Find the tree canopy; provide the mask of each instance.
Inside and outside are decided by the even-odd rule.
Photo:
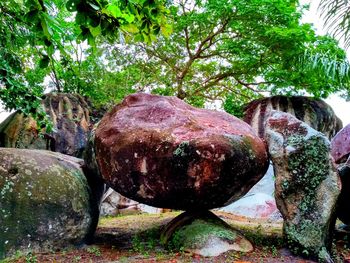
[[[144,0],[122,1],[88,0],[16,0],[14,1],[0,1],[0,8],[0,98],[7,109],[18,109],[27,114],[31,114],[42,120],[45,114],[39,110],[40,98],[44,90],[43,82],[46,75],[51,75],[55,87],[58,91],[69,90],[80,92],[79,83],[80,75],[87,73],[76,69],[82,66],[82,54],[78,55],[79,43],[87,40],[88,44],[94,47],[96,42],[101,36],[105,41],[114,42],[123,39],[132,39],[149,43],[160,33],[168,36],[172,30],[166,19],[167,11],[164,0]],[[72,85],[78,86],[76,89],[71,89]]]
[[[261,0],[240,1],[236,0],[196,1],[189,1],[183,0],[171,8],[171,13],[174,23],[174,32],[169,38],[161,37],[151,45],[140,43],[115,47],[113,51],[114,56],[124,58],[122,63],[124,71],[140,69],[134,77],[134,85],[147,88],[154,92],[169,95],[174,95],[187,100],[191,103],[201,107],[206,100],[221,99],[226,100],[224,105],[227,109],[241,103],[266,93],[300,94],[305,93],[320,97],[326,97],[331,93],[347,88],[348,82],[347,76],[348,70],[348,65],[344,51],[338,47],[337,42],[331,38],[317,36],[310,24],[300,24],[301,13],[296,1],[279,1]],[[315,58],[321,58],[329,63],[327,67],[322,67],[319,62],[315,63]],[[340,68],[341,63],[344,67]]]
[[[98,105],[117,102],[127,94],[137,91],[146,91],[166,95],[175,95],[197,106],[204,106],[206,102],[222,100],[224,108],[229,112],[238,113],[243,103],[267,94],[311,94],[318,97],[327,97],[331,92],[348,91],[349,66],[344,52],[333,38],[317,36],[310,25],[300,23],[303,7],[298,5],[298,1],[270,0],[213,0],[201,1],[179,0],[174,2],[137,0],[130,1],[104,0],[17,0],[0,2],[0,99],[8,109],[19,109],[27,113],[37,114],[38,102],[47,85],[47,78],[55,91],[76,92],[89,97]]]

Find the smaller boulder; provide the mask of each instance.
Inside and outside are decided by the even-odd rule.
[[[334,159],[337,164],[345,162],[349,156],[350,152],[350,124],[348,124],[335,135],[331,142],[331,153]]]
[[[49,150],[81,158],[86,145],[88,134],[91,126],[89,112],[90,107],[83,97],[78,94],[58,93],[50,93],[45,95],[42,101],[42,106],[51,121],[53,125],[53,131],[40,134],[36,122],[33,118],[24,116],[24,114],[19,112],[12,113],[5,121],[0,124],[0,147],[14,148],[37,149]]]
[[[0,259],[14,254],[18,250],[29,251],[46,251],[60,249],[75,245],[80,245],[90,240],[95,230],[98,219],[98,200],[89,186],[88,181],[83,172],[83,160],[53,152],[40,150],[29,150],[9,148],[0,148],[0,255]]]
[[[264,137],[264,124],[271,111],[274,110],[288,113],[294,116],[298,119],[306,123],[316,130],[322,132],[330,140],[342,127],[342,122],[336,115],[331,107],[325,102],[323,100],[304,96],[292,96],[290,97],[279,95],[254,100],[247,105],[244,110],[244,121],[251,125],[260,137]]]
[[[214,257],[231,250],[241,252],[249,252],[253,250],[252,244],[237,231],[235,230],[222,220],[212,213],[208,211],[194,213],[186,212],[178,216],[166,225],[161,234],[161,242],[172,248],[185,250],[183,251],[196,254],[206,257]]]
[[[332,231],[334,227],[336,202],[340,192],[341,185],[340,180],[330,154],[330,144],[327,138],[321,133],[313,129],[305,123],[299,120],[290,114],[274,111],[272,111],[270,117],[267,118],[265,129],[265,136],[273,164],[276,178],[275,185],[275,196],[277,205],[284,219],[284,234],[294,252],[307,254],[317,258],[322,262],[332,262],[326,249],[330,249],[332,238]]]

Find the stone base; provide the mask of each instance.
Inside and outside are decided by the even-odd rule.
[[[187,211],[176,217],[163,228],[161,234],[161,243],[169,247],[174,249],[196,254],[207,257],[214,257],[231,250],[242,252],[249,252],[253,250],[252,244],[239,233],[218,217],[211,212],[207,211],[189,212]]]

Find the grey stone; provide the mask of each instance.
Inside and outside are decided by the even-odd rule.
[[[40,150],[29,150],[9,148],[0,148],[0,254],[0,258],[12,255],[18,250],[43,251],[48,251],[52,249],[61,249],[69,246],[80,245],[91,240],[97,224],[98,216],[98,199],[93,194],[83,171],[83,160],[53,152]]]
[[[334,227],[336,202],[341,188],[340,180],[330,154],[330,143],[326,137],[292,115],[287,113],[272,111],[271,116],[267,118],[265,129],[265,139],[268,145],[269,151],[274,167],[276,182],[275,196],[277,205],[284,219],[284,234],[294,252],[309,255],[316,257],[323,262],[331,262],[327,249],[329,250],[332,242],[332,232]]]

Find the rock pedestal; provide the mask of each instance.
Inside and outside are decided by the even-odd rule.
[[[290,114],[272,111],[270,117],[266,120],[265,136],[273,164],[276,178],[275,185],[275,196],[277,205],[284,219],[284,234],[294,252],[312,255],[321,261],[332,262],[326,249],[330,249],[332,238],[332,232],[335,221],[335,211],[337,199],[340,192],[341,185],[340,180],[330,154],[330,144],[327,138]]]
[[[253,245],[237,231],[232,228],[226,223],[214,214],[208,211],[196,212],[188,212],[188,211],[176,217],[163,228],[161,234],[161,242],[165,245],[178,249],[182,249],[186,252],[193,253],[206,257],[217,256],[228,251],[233,250],[239,252],[249,252],[253,250]]]
[[[48,151],[7,148],[0,148],[0,258],[12,255],[18,250],[27,251],[45,251],[61,249],[74,245],[79,245],[90,241],[97,225],[98,215],[98,199],[94,195],[83,172],[83,160],[61,154]]]
[[[223,206],[236,200],[246,193],[265,173],[269,164],[265,145],[261,139],[256,136],[250,126],[238,119],[226,113],[195,108],[174,97],[167,97],[138,93],[127,97],[102,119],[96,130],[95,145],[96,158],[102,176],[109,186],[128,198],[156,207],[185,210],[189,209],[202,210]]]

